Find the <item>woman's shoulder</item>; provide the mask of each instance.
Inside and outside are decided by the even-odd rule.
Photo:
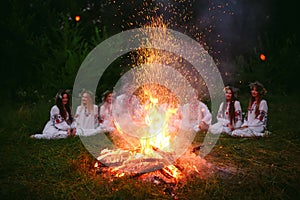
[[[99,106],[100,108],[105,106],[105,102],[103,102],[99,104]]]
[[[55,105],[51,107],[50,113],[53,114],[59,114],[60,113],[59,109],[57,105]]]
[[[223,109],[224,105],[224,102],[221,102],[219,106],[219,110]]]
[[[240,101],[236,100],[235,99],[234,105],[240,105]]]
[[[51,111],[53,111],[58,110],[59,112],[59,109],[57,105],[55,105],[51,107]]]
[[[259,106],[262,107],[268,107],[267,102],[265,99],[262,99]]]
[[[107,105],[107,103],[105,102],[99,105],[100,110],[101,109],[106,109]]]
[[[267,101],[264,99],[262,99],[260,103],[261,104],[267,104]]]
[[[83,106],[79,105],[76,107],[76,113],[81,111],[81,107]]]
[[[203,102],[198,100],[198,104],[203,107],[207,107],[207,105]]]
[[[81,107],[81,105],[79,105],[78,104],[77,109],[80,109]]]

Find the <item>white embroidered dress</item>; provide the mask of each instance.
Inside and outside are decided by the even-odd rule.
[[[223,132],[228,134],[232,132],[231,130],[228,126],[229,123],[230,125],[230,121],[229,110],[230,102],[226,102],[226,106],[225,110],[223,109],[224,103],[223,101],[220,105],[218,112],[217,118],[218,122],[214,124],[209,127],[209,132],[210,132],[214,134],[219,134]],[[234,103],[235,113],[235,122],[233,125],[235,129],[240,127],[242,124],[242,113],[241,106],[239,101],[235,101]]]
[[[97,129],[98,125],[98,107],[97,105],[93,105],[93,110],[91,113],[89,112],[87,107],[78,106],[76,110],[75,118],[76,122],[76,135],[84,136],[88,136],[97,134],[100,131]]]
[[[197,100],[194,102],[188,103],[184,105],[180,108],[180,112],[182,117],[181,124],[181,129],[186,130],[193,130],[197,132],[202,130],[199,129],[199,127],[200,123],[203,122],[208,125],[210,125],[211,124],[212,116],[208,108],[205,104],[198,100]]]
[[[110,103],[104,102],[100,107],[99,115],[100,119],[100,128],[104,130],[102,131],[109,132],[114,131],[115,129],[113,116],[112,111],[112,104]]]
[[[247,115],[244,120],[242,127],[244,126],[248,126],[248,128],[234,130],[231,135],[234,136],[247,137],[260,136],[264,136],[264,132],[266,128],[267,124],[267,118],[268,108],[266,100],[261,100],[259,107],[259,113],[256,117],[255,110],[257,102],[255,100],[253,103],[251,107],[251,108],[248,109]]]
[[[75,127],[75,122],[71,122],[73,123],[69,125],[69,124],[65,121],[69,119],[69,116],[67,112],[66,111],[67,115],[66,120],[60,115],[59,109],[56,105],[52,107],[50,111],[50,119],[45,126],[43,130],[42,134],[37,134],[33,135],[34,138],[39,139],[57,139],[64,138],[68,137],[67,130]]]

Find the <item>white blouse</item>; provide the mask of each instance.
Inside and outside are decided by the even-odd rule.
[[[218,112],[217,118],[218,122],[222,122],[223,126],[226,126],[231,123],[230,122],[229,110],[230,102],[228,102],[227,101],[225,111],[223,108],[224,103],[223,101],[220,105]],[[234,104],[235,111],[234,116],[235,114],[235,119],[234,128],[239,128],[241,126],[242,122],[242,113],[241,106],[239,101],[235,101]]]
[[[109,128],[114,127],[114,124],[112,110],[112,104],[110,104],[106,102],[100,106],[100,110],[99,114],[100,120],[100,125],[104,128]]]
[[[203,122],[208,125],[210,125],[211,124],[212,116],[208,108],[205,104],[200,101],[197,100],[196,102],[192,103],[188,103],[184,105],[180,108],[181,118],[182,116],[181,124],[181,128],[186,130],[193,129],[196,131],[198,131],[198,129],[197,129],[201,122]]]
[[[76,110],[75,118],[76,122],[76,127],[84,129],[93,129],[97,128],[98,124],[98,107],[97,105],[93,105],[93,110],[91,113],[89,112],[87,107],[78,106]]]
[[[69,125],[66,121],[67,119],[68,121],[69,117],[68,112],[66,112],[67,116],[66,115],[66,120],[60,115],[60,113],[59,108],[55,105],[51,108],[50,113],[50,119],[46,125],[43,131],[43,133],[45,133],[49,134],[54,133],[61,130],[64,131],[66,131],[71,128],[75,127],[75,124],[73,123]]]
[[[266,100],[261,100],[259,107],[259,113],[256,117],[255,110],[257,103],[255,100],[249,109],[246,116],[244,120],[244,122],[242,126],[247,126],[251,129],[256,132],[263,132],[267,125],[267,118],[268,108]]]

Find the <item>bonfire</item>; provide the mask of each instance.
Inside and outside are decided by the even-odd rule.
[[[206,177],[212,169],[211,165],[203,158],[199,157],[198,150],[201,149],[201,144],[192,143],[197,133],[192,130],[183,130],[181,124],[180,107],[189,101],[195,93],[194,89],[190,89],[192,85],[201,85],[198,79],[189,75],[188,69],[182,66],[182,60],[174,57],[174,55],[160,50],[139,48],[134,54],[133,59],[135,63],[130,81],[131,88],[127,94],[128,100],[125,112],[121,111],[115,106],[113,110],[116,130],[109,134],[116,148],[103,148],[97,158],[98,162],[95,165],[97,173],[104,173],[116,178],[124,176],[134,177],[138,177],[145,180],[168,183],[173,183],[184,182],[190,177]],[[159,43],[167,46],[170,36],[162,31],[149,35],[150,41]],[[167,28],[160,18],[148,26],[153,27]],[[130,100],[133,96],[138,98],[138,103],[131,103]]]

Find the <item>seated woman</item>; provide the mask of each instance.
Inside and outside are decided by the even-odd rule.
[[[225,90],[225,99],[226,101],[221,103],[218,112],[217,118],[218,122],[209,127],[209,132],[213,133],[214,134],[219,134],[223,132],[229,134],[234,130],[241,127],[242,121],[242,112],[240,103],[237,99],[237,92],[235,88],[228,86],[226,86],[224,90]]]
[[[57,94],[56,99],[56,105],[55,105],[51,108],[50,115],[50,119],[45,126],[43,130],[42,134],[39,134],[31,135],[31,138],[42,139],[53,139],[66,138],[69,136],[74,136],[76,133],[75,123],[73,119],[71,114],[71,110],[69,104],[69,96],[67,92],[63,91],[63,92]]]
[[[123,148],[125,143],[127,145],[126,138],[123,137],[122,134],[117,131],[114,121],[112,110],[113,105],[112,104],[112,95],[113,95],[112,91],[106,91],[103,95],[103,99],[104,103],[100,106],[99,116],[99,120],[100,128],[106,135],[107,133],[109,137],[114,144],[115,145],[119,148]]]
[[[256,82],[250,84],[251,93],[251,97],[249,102],[248,111],[245,117],[244,122],[241,128],[239,129],[234,130],[231,135],[234,136],[243,137],[264,136],[265,136],[264,132],[266,128],[267,122],[267,116],[268,108],[266,100],[263,99],[263,97],[266,93],[264,86],[260,83],[256,81]]]
[[[98,128],[98,106],[94,105],[91,93],[87,91],[86,91],[81,94],[81,105],[77,107],[75,117],[74,117],[76,121],[76,127],[77,131],[76,135],[85,136],[95,135],[98,131],[97,126]]]
[[[193,130],[197,132],[201,131],[202,132],[206,132],[211,124],[212,116],[207,106],[202,102],[198,100],[197,95],[195,95],[191,102],[184,105],[180,108],[181,118],[182,118],[181,123],[181,129],[186,130]]]
[[[105,132],[109,132],[115,130],[115,127],[113,119],[112,110],[112,92],[110,91],[108,91],[104,93],[104,97],[103,98],[104,102],[100,107],[99,116],[99,120],[100,128],[104,130]]]

